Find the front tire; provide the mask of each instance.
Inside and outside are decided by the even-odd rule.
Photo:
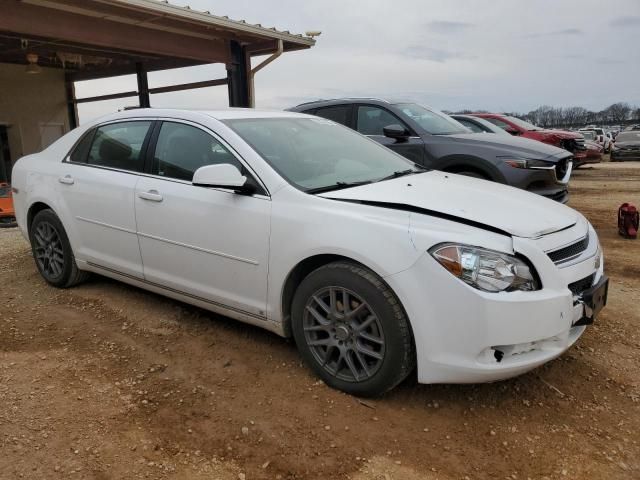
[[[294,296],[292,308],[292,330],[297,345],[304,362],[329,386],[359,396],[378,396],[398,385],[414,369],[415,357],[413,341],[407,317],[397,297],[382,279],[366,268],[347,262],[335,262],[319,268],[307,276],[301,283]]]
[[[51,209],[46,209],[37,213],[30,226],[29,236],[34,259],[38,270],[47,283],[58,288],[67,288],[75,285],[83,281],[88,277],[88,273],[78,269],[72,249],[65,230],[58,216]]]

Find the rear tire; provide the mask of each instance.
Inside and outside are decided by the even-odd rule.
[[[51,209],[45,209],[36,214],[30,226],[29,236],[34,259],[38,270],[47,283],[58,288],[67,288],[78,284],[87,279],[90,273],[80,270],[77,266],[74,255],[65,230],[58,216]]]
[[[412,336],[407,317],[397,297],[380,277],[364,267],[348,262],[335,262],[319,268],[307,276],[300,284],[294,296],[292,307],[292,330],[297,345],[304,362],[329,386],[357,396],[378,396],[393,388],[405,379],[415,366],[415,353]]]

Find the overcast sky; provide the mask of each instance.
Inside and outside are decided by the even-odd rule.
[[[618,100],[640,105],[640,0],[427,0],[171,0],[174,4],[193,8],[299,33],[311,30],[322,30],[316,46],[309,50],[287,53],[256,75],[256,103],[259,108],[285,108],[308,100],[346,96],[372,96],[416,101],[441,109],[456,110],[466,108],[499,111],[528,111],[542,104],[561,106],[577,105],[599,110]],[[228,104],[226,86],[151,96],[152,107],[223,108]],[[150,74],[150,86],[157,86],[225,77],[224,65],[212,65]],[[79,83],[76,88],[78,97],[135,89],[135,78],[128,77]],[[134,103],[134,98],[80,105],[81,122]]]

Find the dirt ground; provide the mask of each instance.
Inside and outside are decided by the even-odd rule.
[[[616,209],[624,200],[640,204],[640,164],[606,164],[575,171],[570,204],[584,213],[597,229],[606,255],[606,269],[611,278],[609,304],[575,347],[556,361],[514,380],[484,385],[419,385],[411,379],[383,398],[363,401],[329,389],[302,366],[293,343],[264,331],[97,276],[78,288],[61,291],[47,286],[36,271],[28,245],[15,230],[0,233],[0,478],[183,479],[330,479],[383,480],[508,478],[639,479],[640,469],[640,241],[624,240],[616,234]]]

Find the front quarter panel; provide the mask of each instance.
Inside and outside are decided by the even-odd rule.
[[[409,230],[409,212],[380,208],[314,196],[299,191],[292,187],[286,187],[273,196],[269,282],[268,316],[272,320],[280,323],[283,319],[282,308],[283,289],[288,276],[300,262],[317,255],[335,255],[349,258],[364,265],[382,277],[407,269],[423,254],[413,243]]]

